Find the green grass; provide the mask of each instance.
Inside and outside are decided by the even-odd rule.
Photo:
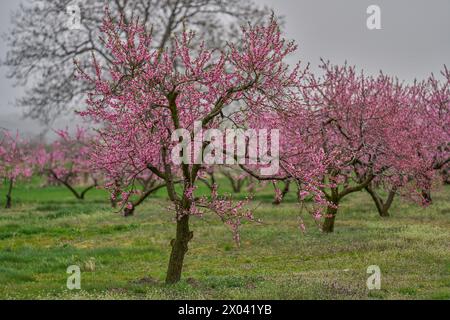
[[[193,220],[192,229],[195,234],[185,261],[183,280],[175,286],[165,286],[163,282],[168,261],[170,241],[175,231],[172,214],[163,191],[138,209],[134,217],[124,218],[109,208],[105,191],[94,190],[84,203],[74,200],[69,192],[59,187],[39,189],[39,183],[35,181],[27,185],[20,185],[14,192],[14,207],[10,212],[0,208],[0,298],[5,299],[300,299],[450,299],[450,188],[434,194],[434,205],[426,209],[398,200],[392,209],[392,218],[380,219],[368,196],[364,193],[356,194],[343,203],[337,221],[335,234],[323,235],[309,218],[305,217],[308,227],[306,235],[300,232],[298,226],[298,210],[293,192],[279,208],[271,205],[273,194],[271,187],[259,193],[255,200],[258,205],[255,215],[263,220],[263,225],[245,224],[242,228],[242,248],[237,248],[228,229],[214,216]],[[67,275],[66,270],[69,265],[79,265],[82,271],[82,291],[69,291],[66,287]],[[366,288],[367,268],[371,265],[379,265],[382,271],[382,290],[370,291]],[[4,203],[4,188],[2,188],[0,202]]]

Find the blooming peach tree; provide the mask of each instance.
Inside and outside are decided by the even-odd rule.
[[[98,186],[99,175],[93,170],[90,162],[92,139],[87,130],[79,126],[73,135],[67,129],[55,131],[59,137],[50,146],[41,146],[36,154],[35,162],[41,173],[46,176],[49,180],[65,187],[79,200],[84,200],[87,193]],[[78,185],[84,185],[81,191],[77,190]]]
[[[31,157],[29,151],[29,144],[19,136],[19,133],[13,134],[4,130],[0,132],[0,179],[5,179],[8,185],[8,189],[6,197],[6,203],[5,208],[8,209],[12,207],[12,195],[14,184],[19,180],[29,178],[33,175],[33,169],[32,164],[30,164]]]
[[[128,200],[134,194],[136,178],[144,171],[150,170],[166,190],[175,212],[176,235],[171,243],[172,247],[166,280],[170,284],[180,281],[185,256],[188,250],[188,245],[194,235],[190,228],[191,216],[201,216],[207,212],[213,212],[233,231],[235,240],[239,241],[238,228],[243,220],[254,220],[252,213],[246,208],[247,201],[235,203],[228,197],[219,196],[214,187],[210,197],[199,197],[195,195],[197,182],[207,168],[201,160],[213,143],[214,138],[200,142],[200,152],[193,152],[191,163],[173,161],[172,155],[178,152],[172,136],[178,131],[184,130],[183,141],[194,137],[198,130],[219,130],[226,119],[237,124],[244,124],[248,113],[259,112],[294,103],[302,74],[298,67],[290,70],[284,59],[296,50],[296,46],[282,38],[276,21],[272,18],[267,25],[243,27],[241,40],[237,44],[230,43],[220,51],[207,49],[205,45],[192,49],[194,33],[186,31],[179,37],[173,38],[173,49],[152,50],[153,37],[137,20],[127,24],[123,19],[117,22],[107,13],[102,29],[105,48],[111,54],[113,62],[106,73],[93,56],[95,74],[86,73],[82,65],[78,64],[79,77],[96,87],[89,93],[87,101],[88,109],[79,114],[98,123],[100,127],[99,140],[91,157],[94,164],[108,171],[111,176],[125,177],[120,185],[122,193],[122,205],[132,207]],[[214,157],[221,158],[220,153],[210,152]],[[189,151],[183,150],[184,157],[191,155]]]
[[[396,166],[397,170],[387,170],[386,173],[376,178],[366,189],[374,201],[379,212],[382,217],[388,217],[390,208],[396,196],[399,195],[426,205],[432,204],[431,189],[442,184],[440,174],[444,175],[450,161],[450,151],[449,147],[450,141],[450,116],[449,112],[450,106],[450,92],[449,73],[447,69],[442,72],[443,78],[439,79],[433,75],[425,81],[417,82],[404,89],[409,91],[408,103],[397,114],[396,122],[391,133],[397,142],[396,152],[398,159],[402,159],[402,167]],[[385,200],[377,190],[382,188],[388,194]],[[406,149],[409,144],[410,150]],[[404,151],[402,155],[400,149]]]
[[[424,105],[422,84],[404,85],[396,79],[382,74],[375,77],[369,77],[357,72],[354,67],[344,66],[335,66],[323,62],[323,77],[310,76],[308,89],[304,90],[303,101],[310,114],[307,129],[299,130],[299,138],[306,144],[321,146],[327,165],[322,178],[323,184],[321,189],[328,202],[326,214],[316,214],[316,218],[325,218],[322,226],[323,232],[333,232],[335,220],[341,200],[356,192],[368,190],[376,201],[373,186],[384,185],[392,192],[385,203],[376,203],[381,215],[390,205],[397,191],[423,204],[422,190],[431,188],[435,173],[427,149],[437,150],[436,144],[429,141],[430,137],[438,138],[438,143],[442,143],[442,131],[429,136],[431,131],[436,130],[436,126],[431,119],[423,116],[424,110],[429,110],[428,105]]]
[[[433,169],[437,171],[443,175],[443,182],[449,183],[450,159],[450,71],[446,67],[442,73],[443,78],[439,79],[432,75],[426,84],[426,90],[424,96],[424,106],[421,110],[424,121],[428,125],[424,127],[424,135],[427,139],[423,146],[428,149],[422,154],[431,158]]]

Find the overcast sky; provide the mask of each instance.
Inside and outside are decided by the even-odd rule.
[[[293,39],[300,45],[298,54],[291,61],[299,60],[311,62],[313,66],[318,66],[320,56],[335,63],[348,62],[371,73],[376,73],[380,70],[408,81],[425,77],[431,72],[438,73],[444,64],[450,66],[450,0],[285,0],[256,0],[257,3],[266,4],[274,8],[275,12],[285,16],[287,37]],[[35,130],[33,123],[15,120],[21,112],[12,106],[12,101],[21,94],[21,89],[14,89],[11,82],[5,78],[5,70],[0,68],[0,126],[6,126],[13,130],[15,125],[20,129]],[[17,10],[19,0],[2,0],[0,14],[0,33],[8,32],[10,21],[9,17],[11,10]],[[381,9],[382,30],[368,30],[366,23],[368,16],[366,12],[369,5],[378,5]],[[3,59],[6,50],[3,40],[0,44],[0,58]]]
[[[274,7],[276,12],[285,16],[287,21],[286,28],[288,37],[296,40],[300,47],[299,58],[317,65],[320,57],[330,60],[334,63],[342,63],[346,61],[366,70],[371,73],[376,73],[381,69],[387,73],[396,75],[405,80],[424,77],[431,72],[439,72],[444,64],[450,65],[450,0],[289,0],[258,0],[259,3],[264,3]],[[365,12],[370,5],[379,5],[381,12],[382,30],[369,30],[365,24],[369,15]]]

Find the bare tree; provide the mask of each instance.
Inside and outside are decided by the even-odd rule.
[[[55,0],[51,1],[37,0],[27,0],[22,3],[19,9],[12,16],[12,29],[4,37],[9,49],[6,57],[0,63],[8,68],[8,77],[15,80],[16,85],[26,88],[25,94],[16,101],[17,105],[25,108],[25,116],[48,123],[76,108],[82,108],[83,94],[88,89],[74,79],[74,58],[86,67],[92,51],[101,59],[103,66],[112,59],[100,44],[99,32],[106,4],[114,17],[124,16],[128,20],[132,14],[152,29],[158,47],[163,48],[170,46],[171,37],[183,29],[184,24],[201,34],[200,38],[210,46],[218,47],[237,34],[236,30],[242,24],[249,21],[256,22],[269,12],[269,8],[256,6],[252,1],[230,0],[112,0],[108,1],[98,0]]]

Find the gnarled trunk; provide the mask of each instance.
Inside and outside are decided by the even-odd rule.
[[[383,207],[381,208],[378,209],[378,210],[380,217],[384,218],[388,218],[390,217],[389,208]]]
[[[395,198],[396,193],[395,189],[390,191],[389,194],[387,201],[385,203],[383,200],[372,187],[373,186],[369,186],[365,189],[369,194],[373,200],[375,204],[379,214],[381,217],[386,218],[390,217],[390,215],[389,211]]]
[[[94,178],[94,184],[90,186],[85,189],[80,193],[78,193],[76,189],[69,183],[68,179],[63,179],[59,178],[57,174],[52,170],[47,171],[56,181],[60,183],[68,189],[78,200],[82,201],[85,199],[85,195],[90,191],[96,187],[97,187],[97,182]]]
[[[185,215],[177,221],[177,229],[176,238],[171,242],[172,248],[166,279],[166,284],[174,284],[180,281],[183,267],[184,259],[185,256],[188,251],[188,246],[189,242],[193,239],[193,232],[190,231],[189,226],[189,215]]]
[[[334,231],[335,221],[338,209],[337,208],[338,204],[336,202],[336,207],[328,207],[327,210],[325,220],[322,227],[322,231],[325,233],[333,233]]]

